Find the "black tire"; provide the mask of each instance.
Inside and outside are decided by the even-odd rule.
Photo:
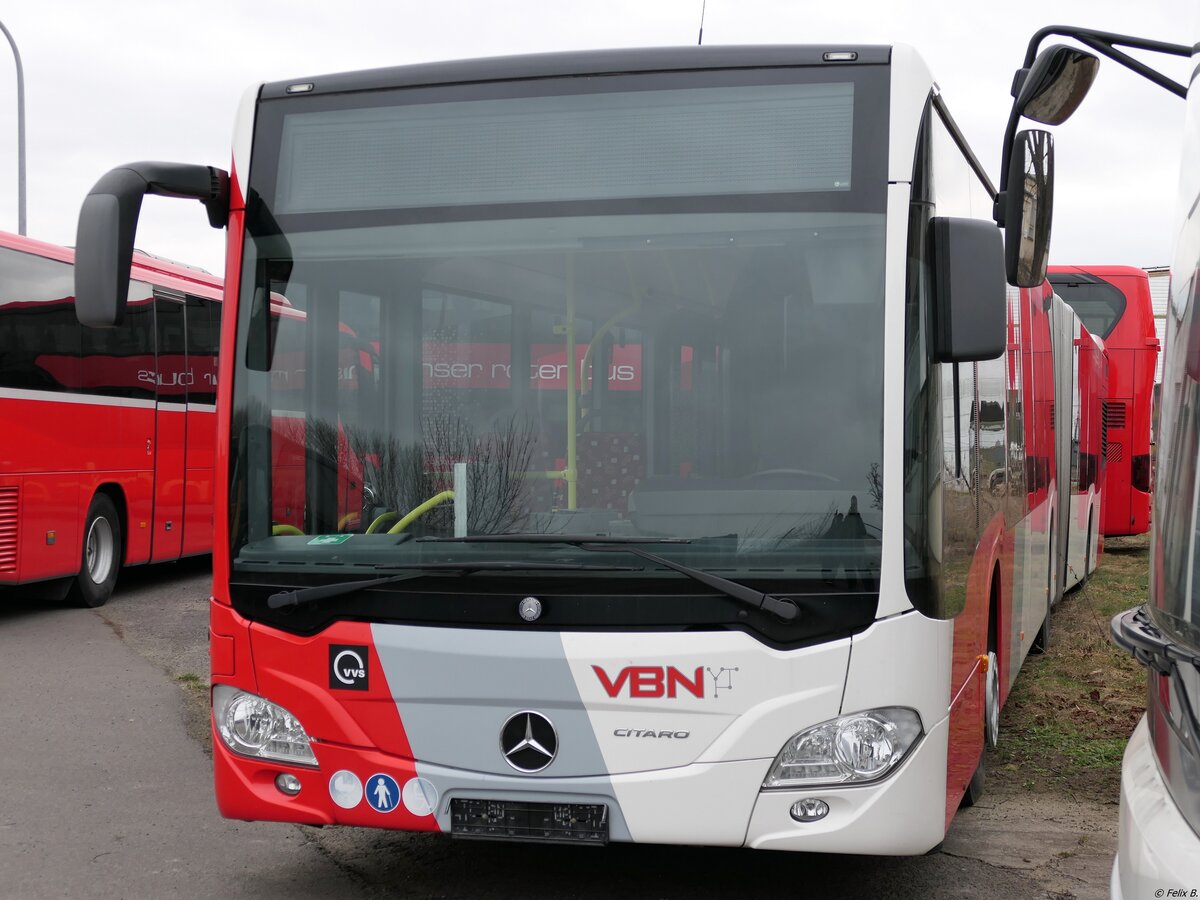
[[[1086,535],[1084,568],[1083,575],[1078,587],[1082,589],[1086,586],[1090,578],[1091,572],[1091,543],[1093,532],[1093,514],[1089,511],[1089,516],[1088,527]]]
[[[989,749],[993,749],[997,746],[999,737],[999,719],[1000,713],[999,696],[998,658],[996,653],[997,639],[994,626],[994,618],[996,599],[993,585],[992,608],[989,608],[988,650],[987,659],[988,668],[985,674],[985,688],[983,725],[984,731],[984,746],[976,769],[964,793],[960,806],[965,807],[974,806],[983,796],[986,779],[986,755]]]
[[[1043,654],[1049,651],[1050,645],[1051,616],[1056,588],[1055,579],[1055,543],[1053,534],[1054,523],[1051,519],[1051,536],[1049,550],[1046,613],[1042,625],[1033,640],[1030,650],[1031,654]]]
[[[980,801],[984,793],[986,774],[985,760],[986,752],[986,747],[984,751],[960,802],[960,807],[967,808],[974,806]]]
[[[122,554],[122,537],[120,520],[113,502],[107,495],[100,493],[93,496],[84,525],[80,570],[71,589],[70,599],[76,605],[88,608],[96,608],[104,605],[112,595],[118,576]]]

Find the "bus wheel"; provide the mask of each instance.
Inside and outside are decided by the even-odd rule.
[[[1049,558],[1047,584],[1047,596],[1045,618],[1030,647],[1030,652],[1036,654],[1044,654],[1049,650],[1050,641],[1051,614],[1053,605],[1055,589],[1055,543],[1053,535],[1053,520],[1051,520],[1051,537],[1048,550]]]
[[[984,686],[985,690],[983,715],[984,745],[977,767],[964,793],[960,805],[964,807],[974,806],[982,797],[986,778],[985,758],[988,750],[997,746],[999,737],[1000,722],[999,677],[997,655],[995,651],[997,637],[993,625],[989,624],[987,670],[984,676]],[[989,622],[993,611],[989,609]],[[993,603],[997,602],[993,595]]]
[[[1079,585],[1081,589],[1086,586],[1089,580],[1091,573],[1092,540],[1093,530],[1093,514],[1089,511],[1089,517],[1085,547],[1085,555],[1083,575]]]
[[[985,763],[986,747],[979,760],[977,767],[968,784],[960,803],[961,807],[968,808],[977,804],[983,796],[986,777]]]
[[[998,662],[995,650],[990,650],[987,656],[988,664],[988,670],[985,676],[985,701],[984,716],[985,736],[988,747],[995,748],[998,744],[1000,725],[1000,712],[999,689]]]
[[[92,500],[85,523],[81,567],[72,589],[72,600],[78,605],[90,608],[102,606],[112,595],[120,566],[121,526],[114,504],[106,494],[98,493]]]

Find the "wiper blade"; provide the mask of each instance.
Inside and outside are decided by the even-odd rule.
[[[435,572],[468,575],[474,572],[485,571],[567,570],[602,571],[629,571],[634,567],[596,566],[566,562],[504,560],[481,560],[479,561],[424,563],[388,567],[409,570],[401,573],[377,578],[335,583],[277,592],[268,597],[267,604],[270,609],[279,609],[344,595],[386,584],[418,578],[430,572]]]
[[[689,544],[694,542],[689,538],[663,538],[626,536],[543,533],[544,532],[529,533],[510,532],[459,537],[440,537],[432,536],[415,538],[417,542],[460,543],[553,543],[577,546],[582,543],[595,544]]]
[[[689,577],[750,607],[770,612],[787,621],[795,620],[799,614],[798,606],[789,599],[776,597],[714,574],[676,562],[641,549],[635,544],[682,544],[691,543],[690,539],[662,538],[642,538],[622,536],[598,536],[531,533],[505,533],[443,539],[439,540],[473,543],[508,542],[555,543],[574,546],[587,551],[629,553]]]
[[[278,592],[268,597],[267,604],[272,610],[342,595],[384,584],[420,577],[420,573],[406,573],[372,579],[336,583]]]

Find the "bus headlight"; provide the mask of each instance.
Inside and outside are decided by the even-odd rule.
[[[791,737],[776,758],[762,786],[767,789],[858,784],[879,780],[892,771],[922,736],[923,728],[919,715],[911,708],[887,707],[843,716],[814,726]]]
[[[310,745],[310,740],[301,724],[288,710],[259,696],[225,685],[215,685],[213,691],[213,708],[218,734],[229,749],[241,755],[305,766],[317,766],[317,761]]]

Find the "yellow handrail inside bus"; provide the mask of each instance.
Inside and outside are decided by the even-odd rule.
[[[387,534],[396,534],[402,532],[407,526],[430,510],[444,502],[454,498],[454,490],[445,490],[425,501],[413,509],[388,530]]]
[[[567,412],[567,436],[565,479],[567,486],[567,509],[572,510],[577,509],[577,412],[578,400],[576,389],[575,304],[575,262],[573,254],[567,254],[566,278],[567,282],[566,303],[567,322],[566,329],[567,381],[566,390]]]
[[[386,524],[399,518],[397,513],[390,511],[386,511],[374,519],[367,528],[365,534],[373,534],[379,532]]]
[[[291,524],[274,524],[272,527],[272,535],[275,536],[283,535],[302,536],[306,533]]]

